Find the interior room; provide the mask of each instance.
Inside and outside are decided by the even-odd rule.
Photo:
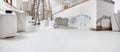
[[[0,0],[0,52],[120,52],[120,0]]]

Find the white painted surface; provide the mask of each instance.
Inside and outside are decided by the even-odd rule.
[[[52,12],[53,14],[58,12],[62,10],[63,10],[63,5],[61,4],[59,5],[55,6],[57,7],[52,8]]]
[[[1,14],[4,14],[5,13],[5,10],[18,10],[13,7],[11,5],[7,4],[5,1],[2,0],[0,0],[0,10],[2,10]],[[15,3],[12,3],[15,4]],[[15,1],[14,1],[15,2]]]
[[[66,1],[58,0],[51,0],[52,12],[53,14],[58,12],[65,9],[63,9],[63,3],[67,3],[71,4],[69,6],[69,7],[73,6],[78,3],[85,1],[83,0],[64,0]],[[60,2],[64,2],[62,3]]]
[[[21,35],[15,38],[7,39],[0,39],[0,52],[120,52],[120,32],[113,32],[109,31],[111,32],[103,31],[105,32],[101,31],[97,32],[93,31],[81,31],[77,29],[43,29],[45,30],[40,29],[42,30],[37,30],[33,32],[25,33],[21,33]]]
[[[83,14],[85,14],[91,17],[92,20],[91,21],[89,24],[90,24],[88,27],[88,29],[92,27],[96,28],[96,19],[98,19],[102,17],[103,15],[110,16],[114,13],[114,5],[115,4],[111,3],[101,0],[91,0],[89,1],[84,3],[76,6],[74,7],[59,13],[55,15],[54,16],[54,17],[58,17],[69,18],[72,16]],[[106,21],[105,25],[103,26],[106,26],[106,24],[109,25],[109,24],[106,23],[108,23],[106,20],[105,23]]]
[[[6,10],[4,9],[10,9],[10,7],[9,7],[5,4],[3,0],[0,0],[0,9]],[[2,7],[1,8],[1,6],[2,6]]]
[[[15,7],[17,7],[17,3],[16,5],[17,0],[12,0],[12,5]]]
[[[111,3],[101,0],[97,0],[97,19],[101,18],[103,15],[110,16],[114,13],[114,5],[115,4]]]
[[[95,29],[96,25],[96,21],[97,13],[96,0],[92,0],[88,1],[79,5],[75,6],[75,7],[68,9],[62,12],[55,15],[54,16],[54,17],[58,17],[69,18],[73,16],[80,15],[81,14],[85,14],[91,17],[91,19],[92,19],[88,28],[94,27]]]
[[[28,28],[31,28],[31,25],[29,22],[31,20],[32,20],[32,18],[32,17],[27,16],[25,12],[23,11],[18,10],[23,8],[21,8],[22,6],[22,0],[17,0],[16,2],[16,0],[13,2],[14,6],[15,6],[19,9],[17,10],[18,9],[14,10],[12,9],[14,8],[8,7],[11,6],[7,4],[2,0],[0,0],[0,6],[3,6],[1,7],[0,8],[0,14],[4,14],[6,9],[11,10],[13,10],[15,12],[17,16],[16,15],[17,19],[17,28],[18,30],[16,31],[25,31],[27,29],[28,31]],[[30,26],[28,26],[29,24]],[[16,5],[16,3],[17,3],[17,4]],[[16,18],[15,17],[15,19],[16,19]],[[26,24],[27,24],[27,25],[26,26]],[[30,18],[31,18],[31,19],[30,19]]]
[[[17,17],[17,29],[18,33],[20,31],[25,31],[26,23],[25,24],[26,20],[26,17],[27,19],[25,12],[23,11],[14,11]]]
[[[31,29],[32,25],[33,24],[29,22],[32,21],[32,16],[27,15],[24,11],[14,11],[17,17],[17,31],[19,32],[23,31],[21,32]]]
[[[0,14],[0,38],[3,38],[11,36],[16,36],[17,34],[17,19],[15,18],[17,18],[15,14]]]
[[[31,31],[32,29],[32,27],[34,27],[31,21],[32,21],[32,16],[26,15],[25,20],[24,24],[25,22],[25,29],[26,33],[27,31]]]
[[[23,10],[23,1],[21,0],[17,0],[16,3],[16,8],[19,10]]]
[[[115,4],[114,11],[116,13],[118,13],[118,10],[120,10],[120,0],[115,0]]]

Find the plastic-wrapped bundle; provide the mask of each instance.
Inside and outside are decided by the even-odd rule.
[[[17,36],[17,22],[16,15],[14,14],[0,14],[0,38],[5,38],[10,37]]]
[[[58,17],[55,19],[56,25],[61,25],[62,18],[61,17]]]
[[[26,23],[25,25],[26,20],[26,16],[25,12],[21,11],[13,11],[16,13],[17,17],[17,30],[18,32],[22,32],[26,30],[25,29]]]
[[[66,26],[67,28],[68,24],[68,19],[67,18],[63,18],[59,17],[55,19],[55,28],[57,28],[61,26]]]
[[[68,23],[69,25],[69,27],[74,27],[81,28],[85,28],[86,27],[88,23],[91,19],[88,15],[81,15],[83,14],[76,16],[71,18]]]
[[[111,26],[111,19],[110,21],[111,18],[105,15],[104,15],[98,19],[97,20],[97,25],[96,23],[97,28],[96,29],[97,31],[106,30],[111,30],[112,29]]]
[[[120,31],[120,12],[119,10],[118,14],[113,14],[111,18],[112,26],[112,30],[115,31]]]

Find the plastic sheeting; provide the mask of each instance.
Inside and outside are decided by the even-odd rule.
[[[26,16],[25,12],[21,11],[13,11],[16,13],[17,17],[17,30],[18,32],[22,32],[25,31],[25,26],[26,28],[25,24],[26,26]]]
[[[56,26],[54,27],[64,26],[74,28],[86,29],[84,28],[88,27],[88,25],[90,22],[91,18],[89,16],[85,15],[81,15],[83,14],[72,17],[68,18],[63,18],[59,17],[55,19],[55,24]]]
[[[80,15],[70,18],[68,23],[69,25],[69,27],[74,27],[81,28],[85,28],[90,21],[92,19],[87,15]]]
[[[4,38],[12,36],[16,36],[17,34],[17,22],[16,15],[14,14],[0,14],[0,38]]]
[[[118,14],[113,14],[111,18],[112,28],[113,31],[120,31],[120,12],[119,10]]]

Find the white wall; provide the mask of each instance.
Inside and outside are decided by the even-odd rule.
[[[96,9],[96,0],[91,0],[89,1],[88,1],[79,5],[76,6],[72,8],[66,10],[58,14],[54,15],[54,17],[59,17],[68,18],[72,16],[80,15],[81,14],[85,14],[91,17],[92,21],[91,19],[91,23],[89,27],[89,28],[92,27],[94,27],[95,29],[96,25],[96,16],[97,18],[96,14],[97,16]]]
[[[52,9],[56,7],[62,3],[60,2],[64,2],[61,0],[50,0],[50,3],[52,6],[51,5]]]
[[[53,14],[63,10],[63,5],[61,4],[56,7],[52,8],[52,12]]]
[[[97,18],[99,18],[103,16],[104,15],[111,16],[114,12],[114,5],[115,4],[111,3],[101,0],[97,0]]]
[[[117,13],[118,11],[119,9],[120,11],[120,0],[115,0],[115,5],[114,12]]]
[[[16,8],[20,10],[24,9],[22,8],[23,4],[23,1],[21,0],[17,0],[16,3]]]
[[[12,4],[15,8],[17,5],[16,4],[17,0],[12,0]]]

